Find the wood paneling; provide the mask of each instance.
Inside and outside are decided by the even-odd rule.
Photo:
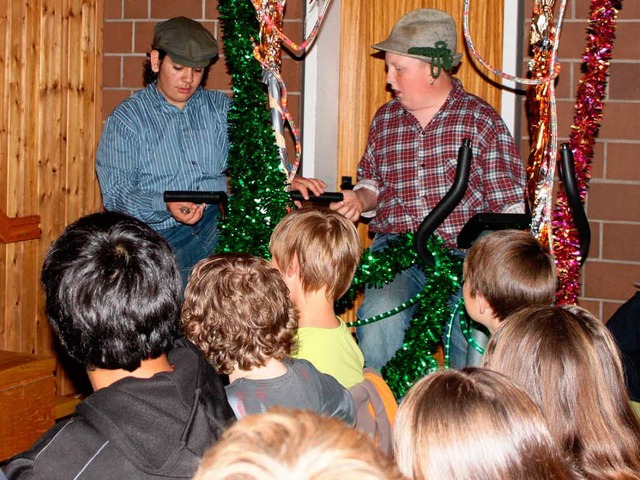
[[[101,209],[101,201],[95,173],[95,151],[101,126],[102,24],[103,0],[36,0],[25,2],[2,0],[0,4],[0,149],[0,209],[9,217],[40,216],[41,237],[37,240],[0,245],[0,349],[36,354],[52,354],[51,333],[43,311],[43,297],[39,282],[39,271],[46,250],[66,225],[83,215]],[[58,372],[58,387],[61,394],[72,390],[65,376]]]
[[[2,417],[0,424],[0,461],[27,449],[45,432],[54,424],[54,396],[55,380],[53,374],[55,367],[55,362],[53,358],[36,356],[0,350],[0,410]]]

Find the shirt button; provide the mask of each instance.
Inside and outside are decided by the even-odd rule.
[[[193,164],[191,165],[196,165],[196,162],[194,161],[190,162]]]
[[[200,190],[200,187],[198,186],[194,189],[196,190]]]

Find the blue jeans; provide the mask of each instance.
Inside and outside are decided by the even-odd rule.
[[[200,221],[194,225],[189,225],[181,224],[171,228],[158,231],[168,242],[172,248],[176,257],[180,270],[183,286],[183,290],[186,286],[190,272],[197,262],[205,258],[214,252],[218,238],[217,222],[218,214],[218,207],[214,205],[208,205]]]
[[[366,366],[380,369],[392,358],[403,343],[405,332],[410,325],[411,319],[416,305],[389,317],[367,325],[357,327],[356,331],[360,347],[364,355]],[[357,313],[358,319],[365,319],[392,310],[413,297],[423,290],[428,280],[424,272],[417,265],[412,266],[396,275],[393,281],[379,289],[371,287],[365,288],[365,298]],[[450,365],[455,368],[465,367],[467,354],[467,343],[462,332],[457,316],[453,324],[450,352]],[[396,234],[376,234],[369,251],[376,252],[386,248],[388,241],[396,237]],[[461,289],[451,298],[452,305],[456,304],[463,293]]]
[[[460,320],[461,311],[463,308],[462,305],[453,320],[451,332],[450,346],[449,353],[449,367],[459,369],[464,368],[467,364],[468,349],[469,347],[468,343],[462,331]],[[462,287],[452,296],[450,306],[454,309],[462,296]],[[445,328],[445,335],[446,333],[446,326]]]
[[[405,330],[409,327],[415,305],[403,311],[382,320],[366,325],[357,327],[356,331],[360,347],[364,355],[366,366],[381,369],[394,355],[397,350],[403,345]],[[356,314],[359,319],[369,318],[397,307],[423,290],[427,280],[423,272],[415,264],[398,274],[392,282],[379,289],[370,287],[365,288],[365,300]],[[388,241],[397,235],[391,234],[377,234],[369,251],[374,252],[382,250],[386,247]]]

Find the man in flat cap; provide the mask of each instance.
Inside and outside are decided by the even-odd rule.
[[[145,87],[121,103],[106,120],[97,153],[97,172],[106,209],[125,212],[147,223],[168,241],[176,255],[184,284],[192,265],[212,252],[217,241],[217,222],[219,214],[217,205],[198,205],[187,202],[163,202],[163,192],[167,190],[206,191],[226,191],[227,185],[225,174],[229,145],[227,130],[227,114],[231,101],[223,92],[202,89],[201,83],[209,66],[218,53],[218,46],[213,34],[198,22],[184,17],[175,17],[155,25],[152,47],[145,65]]]
[[[184,286],[194,264],[214,251],[218,236],[217,223],[220,212],[218,206],[180,202],[164,202],[163,193],[168,190],[199,191],[227,191],[226,171],[229,146],[227,131],[227,115],[231,101],[223,92],[203,89],[201,84],[211,63],[218,56],[218,46],[215,37],[201,23],[185,17],[176,17],[156,24],[152,46],[145,64],[144,78],[146,87],[121,103],[106,120],[97,153],[97,172],[106,209],[127,213],[147,223],[167,240],[176,254]],[[297,177],[290,188],[320,194],[326,185],[319,180]]]
[[[417,230],[421,222],[447,192],[455,176],[458,150],[465,138],[471,139],[473,158],[468,188],[460,204],[435,232],[447,246],[456,250],[456,238],[464,224],[475,214],[485,212],[524,212],[524,195],[525,173],[515,143],[503,121],[494,109],[481,99],[465,92],[459,80],[452,76],[453,69],[459,64],[462,55],[457,52],[455,22],[449,14],[438,10],[417,9],[400,18],[387,39],[372,47],[386,53],[387,79],[395,97],[378,110],[372,122],[365,152],[358,166],[358,182],[353,191],[344,191],[344,202],[333,203],[330,207],[355,222],[361,217],[373,217],[368,227],[376,234],[371,249],[377,251],[385,248],[389,240],[400,234]],[[413,310],[409,309],[390,317],[358,328],[357,334],[368,366],[382,368],[402,345],[405,331],[409,325]],[[380,289],[366,291],[364,303],[357,313],[359,318],[369,318],[397,307],[421,291],[427,280],[422,271],[415,265],[396,276],[393,282]],[[452,358],[452,366],[464,366],[466,347],[459,359]]]

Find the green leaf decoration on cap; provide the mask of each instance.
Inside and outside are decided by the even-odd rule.
[[[418,55],[430,58],[431,74],[434,79],[439,77],[442,70],[449,71],[452,69],[453,57],[450,49],[445,41],[439,41],[435,43],[435,47],[412,47],[408,49],[408,53],[414,55]]]

